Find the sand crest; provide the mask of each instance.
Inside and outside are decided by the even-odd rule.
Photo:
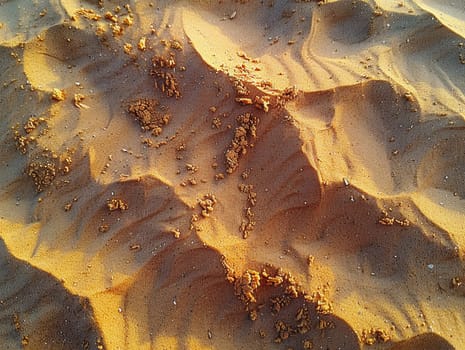
[[[0,343],[7,349],[465,349],[465,271],[464,267],[465,227],[465,13],[459,1],[408,0],[308,1],[87,1],[0,1],[1,130],[0,175]]]

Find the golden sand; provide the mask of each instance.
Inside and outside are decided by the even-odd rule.
[[[465,313],[465,11],[461,1],[414,0],[242,1],[144,1],[0,0],[1,129],[0,176],[0,344],[2,349],[399,349],[465,349]]]

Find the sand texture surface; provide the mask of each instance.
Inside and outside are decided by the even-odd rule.
[[[284,349],[415,349],[434,350],[465,349],[465,9],[461,0],[216,1],[0,0],[0,349]]]

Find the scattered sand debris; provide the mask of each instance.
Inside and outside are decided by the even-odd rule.
[[[277,106],[283,107],[287,102],[292,100],[296,98],[298,95],[298,91],[297,89],[294,85],[293,87],[289,87],[283,90],[277,97]]]
[[[160,89],[168,97],[173,97],[177,98],[181,97],[181,95],[176,77],[174,75],[176,65],[175,56],[172,52],[167,56],[161,56],[157,55],[152,58],[153,70],[150,75],[156,76],[155,87]]]
[[[237,274],[222,255],[221,262],[225,271],[227,281],[232,284],[236,295],[243,303],[251,321],[256,321],[262,312],[256,312],[268,304],[272,315],[276,316],[281,315],[287,319],[277,319],[274,325],[275,335],[274,339],[275,343],[281,343],[292,337],[306,335],[314,326],[321,330],[335,327],[334,322],[324,318],[323,314],[328,314],[329,308],[320,307],[324,305],[330,305],[323,293],[319,290],[311,295],[306,294],[290,273],[286,273],[281,269],[275,269],[268,265],[267,269],[271,268],[274,272],[268,272],[265,268],[260,272],[254,269],[247,269],[243,274]],[[281,314],[282,310],[290,305],[297,306],[294,318],[289,319],[286,312]],[[303,344],[306,340],[309,349],[313,345],[310,339],[304,339]],[[262,329],[259,336],[264,337],[265,333]],[[275,290],[278,294],[270,295]]]
[[[297,323],[297,329],[298,333],[303,334],[305,334],[309,332],[311,328],[311,324],[309,311],[306,305],[303,305],[305,306],[299,308],[296,314],[295,319]]]
[[[368,330],[366,329],[365,328],[362,332],[361,337],[361,341],[365,344],[369,345],[373,345],[376,343],[385,343],[391,340],[391,338],[385,330],[378,328],[372,328]]]
[[[39,193],[52,184],[57,174],[57,157],[50,152],[45,151],[39,156],[35,157],[35,159],[29,162],[26,171],[27,175],[31,177],[35,185],[37,193]]]
[[[182,46],[181,42],[175,39],[170,40],[168,41],[163,39],[161,42],[162,45],[175,50],[179,50],[179,51],[183,50],[183,46]]]
[[[409,102],[414,102],[415,100],[414,96],[411,92],[408,92],[404,93],[404,98]]]
[[[124,5],[124,8],[127,10],[128,14],[132,14],[133,11],[132,10],[129,3],[128,3]]]
[[[389,216],[388,212],[383,210],[382,213],[383,216],[378,220],[378,224],[379,223],[386,226],[400,225],[398,226],[410,226],[410,222],[407,218],[400,219],[394,218],[396,217]]]
[[[128,43],[125,43],[123,46],[123,52],[124,50],[125,54],[130,55],[132,54],[133,47],[132,44]]]
[[[322,330],[327,329],[334,329],[335,327],[335,325],[333,321],[325,320],[320,318],[318,322],[318,329]]]
[[[256,321],[258,318],[258,313],[256,309],[253,309],[249,311],[249,317],[251,321]]]
[[[453,277],[450,281],[450,288],[453,289],[459,288],[463,285],[465,285],[464,279],[460,277],[456,276],[457,277]]]
[[[198,170],[198,166],[188,163],[186,165],[186,169],[189,173],[193,174],[197,172]]]
[[[141,98],[131,102],[128,107],[128,111],[136,116],[136,118],[142,130],[147,131],[151,131],[153,136],[159,136],[162,132],[162,127],[168,124],[170,119],[170,115],[169,114],[157,111],[157,108],[159,104],[156,100],[152,99],[145,98]]]
[[[179,239],[181,235],[181,231],[177,228],[176,229],[172,229],[170,232],[173,236],[174,238]]]
[[[259,272],[252,270],[246,270],[241,276],[235,279],[234,284],[235,293],[246,305],[250,303],[254,303],[257,301],[255,295],[256,290],[260,287],[261,276]]]
[[[222,123],[221,119],[217,117],[216,117],[212,119],[212,128],[217,129],[219,129],[221,127]]]
[[[177,40],[175,39],[171,40],[170,41],[170,47],[176,50],[182,50],[183,48],[182,44]]]
[[[309,255],[307,258],[307,263],[310,268],[314,263],[315,259],[316,258],[312,255]]]
[[[33,131],[41,124],[46,122],[45,118],[41,117],[30,117],[23,127],[26,133],[29,134]]]
[[[103,224],[98,227],[98,231],[101,233],[105,233],[108,232],[109,228],[110,228],[108,224]]]
[[[122,24],[128,26],[134,25],[133,24],[133,19],[131,15],[126,15],[128,16],[123,17]]]
[[[112,14],[110,11],[108,11],[104,14],[104,18],[114,23],[117,23],[118,22],[118,18],[117,15]]]
[[[14,133],[14,138],[16,143],[16,147],[18,151],[22,154],[26,154],[28,150],[28,146],[31,142],[35,141],[35,137],[27,137],[20,134],[19,131],[15,130]]]
[[[247,97],[238,97],[234,100],[237,102],[243,105],[251,105],[253,104],[253,100],[251,98]]]
[[[267,80],[261,80],[258,82],[258,86],[265,89],[272,89],[273,87],[273,85],[271,81]]]
[[[305,339],[304,341],[303,339],[302,345],[304,350],[314,349],[313,348],[313,343],[311,339]]]
[[[73,203],[78,201],[78,197],[74,197],[71,202],[66,203],[64,206],[64,211],[67,212],[71,210],[73,205]]]
[[[247,147],[253,147],[253,143],[249,140],[256,138],[256,132],[259,119],[250,113],[246,113],[237,117],[238,126],[235,130],[233,139],[231,143],[226,152],[226,172],[229,174],[233,173],[237,168],[239,164],[239,158],[247,153]]]
[[[61,101],[65,100],[66,96],[64,90],[56,88],[53,88],[51,98],[57,101]]]
[[[240,97],[247,96],[248,96],[250,92],[244,84],[243,80],[235,79],[234,78],[233,83],[236,93],[236,95]]]
[[[148,147],[153,147],[153,141],[149,138],[143,138],[141,141],[141,143],[147,146]]]
[[[110,166],[109,162],[108,164],[107,162],[103,167],[103,168],[100,173],[102,174],[106,174]]]
[[[198,200],[199,205],[202,209],[201,214],[204,217],[209,217],[212,211],[214,206],[217,202],[216,196],[212,194],[208,194],[201,197],[203,198]]]
[[[282,309],[291,303],[291,299],[289,295],[283,294],[270,299],[272,307],[271,306],[272,311],[274,314],[278,314]]]
[[[74,104],[77,108],[85,108],[85,109],[89,108],[88,106],[82,103],[82,102],[85,98],[85,96],[81,94],[77,93],[78,94],[74,94],[74,100],[73,98]]]
[[[329,300],[326,295],[325,291],[322,291],[318,290],[309,295],[305,295],[304,298],[308,301],[316,305],[316,309],[318,313],[325,314],[331,314],[333,309],[331,302]]]
[[[461,54],[459,54],[459,60],[461,64],[465,64],[465,55]]]
[[[119,24],[115,23],[111,23],[110,26],[112,33],[114,37],[121,36],[123,33],[123,29]]]
[[[68,174],[71,170],[72,158],[69,156],[65,156],[61,161],[60,167],[61,169],[62,174],[64,175]]]
[[[186,187],[187,185],[191,185],[194,186],[198,184],[197,180],[194,178],[191,178],[187,179],[187,180],[180,183],[181,186]]]
[[[90,20],[97,21],[101,19],[102,17],[102,16],[98,14],[92,9],[81,8],[76,11],[75,10],[75,15],[78,15],[85,18]]]
[[[16,332],[17,332],[20,337],[23,331],[23,327],[22,327],[19,315],[16,313],[15,312],[12,316],[12,322]],[[23,347],[26,347],[29,343],[29,336],[27,335],[22,335],[21,339],[21,343]]]
[[[260,97],[256,96],[254,101],[257,108],[261,109],[266,112],[269,112],[271,99],[270,96],[262,96]]]
[[[239,184],[239,190],[247,195],[247,205],[244,209],[244,214],[245,218],[243,219],[239,228],[240,234],[241,232],[244,239],[248,238],[248,237],[253,230],[256,224],[254,220],[255,213],[251,210],[256,204],[257,198],[257,194],[254,190],[253,185]]]
[[[13,127],[13,134],[17,149],[21,154],[25,155],[29,153],[28,164],[24,172],[33,180],[37,192],[41,192],[52,184],[59,171],[64,175],[70,173],[72,161],[71,155],[76,151],[72,149],[67,149],[65,153],[59,156],[48,148],[40,149],[31,148],[30,145],[36,142],[38,137],[45,135],[48,131],[48,126],[45,118],[31,116],[23,125],[22,129],[17,125]],[[69,182],[64,180],[63,184]]]
[[[117,198],[113,198],[107,201],[107,207],[109,211],[115,211],[117,210],[124,211],[128,209],[128,204],[124,200]]]
[[[19,127],[19,125],[17,125],[12,128],[14,140],[15,140],[17,150],[22,154],[26,154],[28,151],[31,144],[37,141],[37,137],[45,134],[48,130],[48,126],[45,118],[41,117],[35,117],[31,116],[23,125],[24,133]],[[44,125],[44,126],[39,129],[40,125]]]
[[[141,245],[139,244],[132,244],[129,246],[129,250],[133,251],[137,251],[141,250]]]
[[[29,337],[27,335],[23,335],[25,336],[22,336],[21,343],[22,346],[24,347],[28,345],[29,345]]]
[[[145,51],[147,47],[146,39],[147,41],[146,37],[141,37],[138,42],[137,46],[140,51]]]
[[[181,95],[179,89],[178,83],[173,73],[165,72],[155,72],[155,74],[158,79],[155,83],[156,88],[158,88],[169,97],[173,97],[177,98],[181,97]]]
[[[153,66],[155,69],[164,68],[172,68],[176,67],[176,63],[174,54],[170,53],[168,57],[160,56],[157,55],[152,58],[152,62]]]
[[[192,214],[190,221],[190,230],[200,231],[199,230],[201,229],[195,224],[199,221],[199,217],[196,213]]]
[[[105,34],[106,30],[104,25],[100,24],[98,24],[96,28],[95,33],[96,35],[101,37]]]
[[[251,58],[243,51],[240,50],[236,52],[237,56],[244,59],[248,61],[251,61]]]
[[[16,331],[20,331],[22,329],[20,321],[20,319],[17,313],[14,313],[12,317],[12,322],[14,326]]]
[[[275,329],[278,334],[274,341],[276,343],[280,343],[284,340],[288,339],[291,335],[293,331],[292,327],[281,320],[278,320],[275,324]]]
[[[241,174],[242,179],[246,180],[249,176],[251,172],[251,171],[250,167],[249,169],[245,169]]]

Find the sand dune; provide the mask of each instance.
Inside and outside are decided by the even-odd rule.
[[[0,312],[0,341],[6,349],[456,349],[465,347],[464,291],[465,167],[465,79],[465,15],[459,2],[424,0],[386,1],[166,1],[26,1],[0,2],[1,127],[0,210],[1,263]]]

